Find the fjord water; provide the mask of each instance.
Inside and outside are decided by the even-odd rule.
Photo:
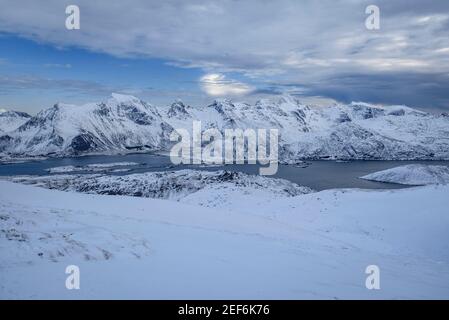
[[[310,187],[316,190],[339,188],[393,189],[407,187],[403,185],[368,181],[358,178],[367,174],[403,165],[417,163],[435,165],[449,165],[449,161],[352,161],[346,162],[326,160],[311,161],[298,165],[279,165],[278,172],[273,177],[286,179],[301,185]],[[185,165],[173,166],[169,157],[155,154],[129,154],[127,155],[117,155],[109,156],[101,155],[61,158],[52,158],[44,160],[19,163],[4,164],[0,165],[0,176],[35,175],[49,175],[47,169],[62,166],[85,166],[91,164],[103,164],[121,162],[132,162],[137,164],[124,167],[120,165],[120,169],[127,168],[127,172],[105,173],[118,175],[156,171],[169,171],[185,169],[194,169],[214,171],[223,170],[242,172],[250,174],[259,174],[259,165],[231,165],[219,166],[197,165]]]

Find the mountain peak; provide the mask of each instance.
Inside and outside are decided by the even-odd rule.
[[[220,99],[215,99],[213,103],[213,105],[232,105],[232,101],[230,99],[226,98],[218,98]]]
[[[28,113],[24,112],[18,111],[9,110],[1,109],[0,114],[1,117],[15,117],[20,118],[18,117],[25,118],[31,118],[31,117]]]
[[[181,99],[177,99],[170,105],[173,106],[181,106],[185,107],[185,105]]]
[[[179,99],[178,99],[170,105],[170,106],[167,113],[170,117],[180,116],[184,116],[188,115],[185,104]]]

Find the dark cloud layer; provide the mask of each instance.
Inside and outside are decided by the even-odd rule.
[[[80,6],[82,19],[80,32],[69,32],[64,28],[65,6],[74,2],[62,0],[34,1],[0,0],[0,31],[61,46],[76,46],[121,57],[154,57],[166,59],[170,64],[185,68],[195,67],[203,69],[206,79],[225,79],[234,87],[255,89],[239,90],[248,94],[260,93],[267,94],[288,91],[295,87],[300,88],[302,94],[321,95],[343,101],[363,100],[368,102],[404,104],[448,111],[449,38],[449,0],[396,0],[370,1],[344,0],[300,1],[296,0],[262,1],[258,0],[238,1],[227,0],[219,1],[146,1],[142,0],[118,1],[75,1]],[[381,17],[380,30],[370,31],[365,28],[365,7],[371,4],[379,5]],[[205,86],[205,92],[232,92],[231,88],[220,83],[221,91]],[[234,80],[228,76],[230,72],[239,74],[249,83]],[[202,81],[198,78],[198,87],[202,88]]]

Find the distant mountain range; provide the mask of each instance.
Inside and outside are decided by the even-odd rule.
[[[229,100],[217,100],[207,106],[194,108],[177,101],[168,107],[155,107],[133,96],[114,94],[104,102],[81,105],[56,104],[32,117],[26,113],[11,111],[0,113],[0,155],[11,157],[79,155],[89,153],[119,153],[134,150],[153,150],[168,151],[171,144],[168,137],[174,128],[192,129],[192,120],[201,120],[203,129],[216,128],[222,131],[227,128],[277,128],[280,134],[279,157],[283,162],[293,162],[305,159],[382,159],[395,160],[428,159],[449,159],[449,118],[446,114],[434,115],[403,106],[387,106],[381,107],[364,103],[338,104],[323,107],[305,104],[290,96],[281,97],[278,101],[262,100],[252,105],[244,103],[234,103]]]

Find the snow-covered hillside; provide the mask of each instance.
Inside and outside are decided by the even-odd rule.
[[[395,183],[407,185],[417,185],[440,184],[449,184],[449,167],[445,166],[414,164],[397,167],[377,172],[362,177],[360,178],[373,181]]]
[[[29,184],[34,184],[45,188],[98,194],[119,195],[179,200],[195,194],[195,198],[199,199],[198,191],[208,194],[210,190],[219,191],[220,199],[204,199],[204,205],[218,205],[215,200],[229,202],[235,195],[265,194],[261,199],[271,199],[275,197],[288,197],[312,192],[311,188],[299,186],[286,180],[266,178],[261,176],[248,175],[240,172],[187,170],[151,172],[118,176],[94,174],[38,176],[22,176],[12,177],[11,181]]]
[[[345,298],[368,299],[390,298],[394,299],[447,298],[449,294],[449,243],[448,186],[431,186],[391,191],[334,190],[289,197],[263,199],[254,194],[245,198],[233,198],[233,206],[215,207],[189,204],[157,199],[64,192],[0,181],[0,299],[27,298],[77,299],[81,298],[202,299],[341,299]],[[377,265],[380,270],[380,290],[368,290],[365,286],[367,265]],[[80,269],[80,290],[66,290],[67,265],[77,265]],[[223,189],[208,189],[207,199],[219,197]]]
[[[278,129],[280,134],[279,156],[281,161],[293,162],[303,159],[320,159],[325,158],[350,159],[449,159],[449,117],[433,115],[402,106],[388,106],[382,107],[361,103],[341,104],[322,107],[304,104],[289,96],[283,97],[277,101],[262,100],[252,105],[244,103],[234,103],[229,100],[217,100],[210,105],[201,107],[189,107],[178,101],[167,107],[155,107],[132,96],[113,94],[111,98],[105,102],[80,106],[59,104],[38,114],[16,130],[0,137],[0,152],[3,156],[58,155],[100,152],[115,153],[138,149],[159,150],[168,150],[171,144],[168,139],[173,127],[191,130],[194,119],[202,122],[203,129],[216,128],[223,132],[227,128]]]
[[[4,112],[0,112],[0,134],[3,133],[12,131],[16,129],[22,125],[29,120],[30,120],[31,116],[28,114],[23,112],[11,111],[2,111]]]

